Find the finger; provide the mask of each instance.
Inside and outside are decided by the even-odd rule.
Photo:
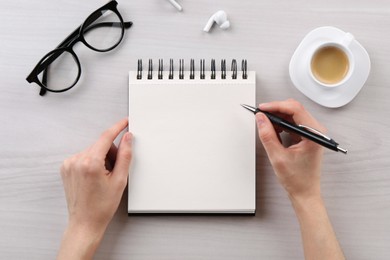
[[[267,103],[261,104],[259,106],[260,109],[264,111],[276,113],[281,113],[285,115],[291,116],[293,120],[296,124],[300,124],[309,126],[318,130],[322,132],[326,132],[326,128],[319,123],[303,106],[303,105],[293,99],[289,99],[285,101],[275,101]]]
[[[92,150],[97,153],[100,154],[105,157],[111,147],[112,144],[120,133],[123,130],[127,127],[128,123],[128,119],[126,118],[121,120],[114,125],[110,128],[103,132],[97,142],[92,146]]]
[[[271,159],[284,151],[284,147],[283,146],[279,140],[279,138],[272,124],[266,116],[262,113],[257,113],[256,116],[256,120],[258,128],[258,133],[260,140],[262,143],[267,153],[269,158]]]
[[[113,175],[117,178],[121,180],[127,180],[128,173],[132,157],[132,140],[133,138],[132,133],[128,132],[123,135],[123,136],[120,142],[117,154],[117,156],[115,164],[113,171]]]

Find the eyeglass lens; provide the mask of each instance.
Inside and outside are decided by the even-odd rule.
[[[101,10],[101,16],[83,30],[83,35],[85,40],[87,44],[96,49],[102,51],[108,50],[112,48],[120,42],[122,38],[124,29],[120,19],[116,13],[110,10]]]
[[[55,91],[60,91],[68,88],[74,85],[78,78],[79,71],[79,67],[73,55],[67,51],[63,50],[54,51],[49,53],[44,61],[49,60],[53,57],[59,56],[47,66],[46,71],[42,71],[38,76],[39,80],[49,89]],[[47,78],[45,81],[43,78],[45,73],[47,73]]]

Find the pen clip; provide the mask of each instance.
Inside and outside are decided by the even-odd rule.
[[[327,136],[321,132],[320,131],[308,126],[302,125],[298,125],[299,127],[314,133],[320,136],[329,141],[333,141],[333,139]]]

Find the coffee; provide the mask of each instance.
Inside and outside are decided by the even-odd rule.
[[[311,69],[312,73],[317,80],[325,84],[337,84],[345,78],[348,73],[349,69],[349,60],[347,54],[341,49],[335,46],[325,46],[316,51],[313,56],[311,62]]]

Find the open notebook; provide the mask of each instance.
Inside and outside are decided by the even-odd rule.
[[[255,117],[239,105],[242,104],[255,104],[255,72],[219,71],[203,71],[195,71],[192,62],[191,71],[184,71],[180,65],[180,71],[173,71],[172,63],[169,71],[163,71],[162,66],[155,72],[149,65],[149,71],[143,71],[139,62],[138,71],[129,71],[129,130],[134,134],[132,166],[130,170],[128,192],[128,213],[239,213],[254,214],[256,193],[255,180]]]

